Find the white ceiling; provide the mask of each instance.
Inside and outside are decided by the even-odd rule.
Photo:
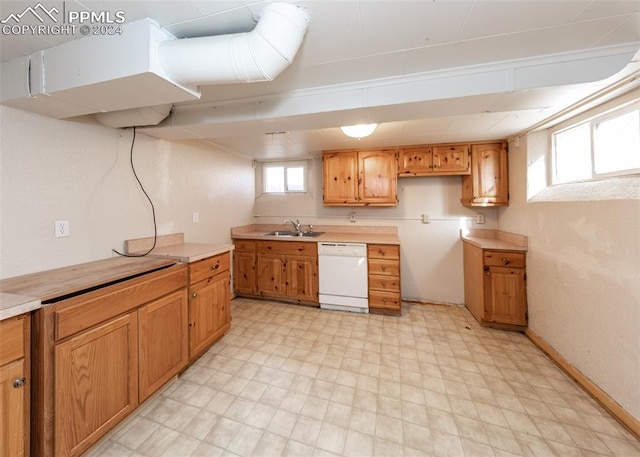
[[[494,139],[502,139],[524,130],[640,67],[637,52],[640,47],[640,1],[604,0],[416,0],[313,0],[290,2],[306,7],[311,21],[303,43],[292,65],[272,82],[202,86],[200,101],[175,104],[171,117],[156,127],[139,129],[147,135],[173,140],[198,139],[244,156],[263,160],[304,157],[329,149]],[[124,11],[128,22],[148,16],[179,38],[251,31],[268,1],[219,0],[123,1],[69,1],[63,2],[40,2],[46,7],[56,6],[67,10]],[[7,61],[81,36],[15,36],[3,34],[0,44],[0,60]],[[370,137],[359,140],[348,139],[340,132],[338,125],[379,122],[380,126]],[[0,19],[37,2],[1,1]]]

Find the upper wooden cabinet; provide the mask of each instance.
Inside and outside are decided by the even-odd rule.
[[[399,168],[398,177],[413,176],[461,175],[466,175],[470,174],[470,144],[444,144],[442,145],[424,145],[403,147],[399,148]]]
[[[394,149],[372,149],[374,150],[350,151],[328,151],[323,153],[323,201],[325,205],[332,206],[397,206],[397,166],[396,153]]]
[[[462,177],[462,196],[461,201],[464,206],[479,206],[483,207],[496,206],[507,206],[509,202],[508,177],[507,146],[506,142],[475,144],[471,146],[471,175]]]

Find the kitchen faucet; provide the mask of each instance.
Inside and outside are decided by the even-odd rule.
[[[297,219],[294,223],[292,220],[284,220],[283,224],[291,223],[294,227],[296,231],[296,232],[300,232],[301,223]]]

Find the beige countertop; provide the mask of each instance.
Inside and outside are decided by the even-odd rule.
[[[170,258],[186,263],[200,260],[226,252],[232,251],[235,247],[231,244],[186,243],[184,241],[184,233],[180,232],[164,235],[160,235],[154,239],[154,237],[150,237],[128,240],[124,241],[126,253],[140,253],[147,252],[155,243],[155,247],[148,255],[149,257],[164,258]]]
[[[193,262],[227,252],[233,250],[234,246],[230,244],[215,244],[193,243],[180,243],[178,244],[164,246],[153,249],[148,255],[152,257],[162,257],[175,259],[184,262]]]
[[[273,231],[280,230],[288,231],[292,228],[289,226],[265,224],[255,224],[248,226],[238,227],[232,228],[231,238],[236,239],[246,239],[306,242],[332,242],[380,244],[400,245],[400,240],[398,236],[396,227],[348,226],[314,226],[314,232],[322,232],[320,236],[306,237],[288,237],[266,236],[265,234]]]
[[[464,241],[483,249],[510,251],[522,251],[526,252],[528,248],[528,240],[526,236],[495,230],[478,229],[474,230],[470,230],[466,233],[461,231],[461,239]]]
[[[0,293],[0,320],[6,319],[23,314],[28,313],[41,307],[41,303],[40,299],[27,296],[8,293]]]

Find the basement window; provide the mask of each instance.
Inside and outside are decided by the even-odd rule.
[[[305,193],[307,190],[307,163],[303,161],[301,162],[275,162],[263,164],[263,181],[264,185],[263,190],[265,194]]]
[[[558,184],[586,181],[631,174],[640,173],[640,101],[629,106],[611,111],[573,125],[564,125],[552,131],[552,184]]]

